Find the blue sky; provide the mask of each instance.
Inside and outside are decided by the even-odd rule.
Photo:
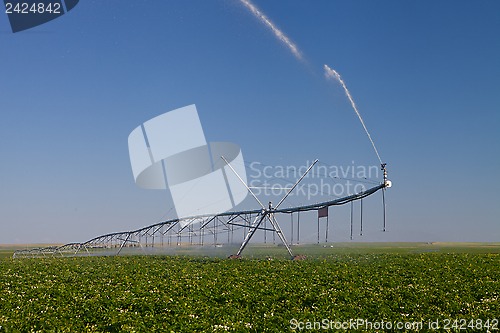
[[[367,212],[367,235],[357,241],[500,241],[499,174],[500,156],[500,1],[478,1],[253,1],[302,51],[305,61],[299,61],[238,1],[85,1],[63,16],[39,27],[12,34],[6,14],[0,14],[1,73],[0,86],[0,243],[26,243],[82,241],[104,233],[133,229],[170,218],[171,204],[165,192],[139,189],[133,182],[126,139],[132,130],[145,121],[170,110],[196,103],[207,141],[231,141],[241,146],[246,162],[257,161],[267,165],[302,165],[317,158],[328,165],[378,165],[378,160],[340,85],[323,77],[323,63],[341,73],[388,168],[394,187],[387,191],[389,232],[380,233],[380,194],[369,199],[372,210]],[[339,213],[337,241],[347,240],[345,210]]]

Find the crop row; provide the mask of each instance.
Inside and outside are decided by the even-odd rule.
[[[500,256],[496,254],[454,254],[425,253],[421,254],[375,254],[337,255],[318,260],[291,261],[287,260],[233,260],[209,258],[154,256],[95,257],[0,260],[0,332],[155,332],[194,332],[235,331],[276,332],[291,331],[291,319],[302,321],[318,321],[324,319],[342,321],[358,318],[376,321],[427,321],[442,318],[467,319],[491,319],[500,314]]]

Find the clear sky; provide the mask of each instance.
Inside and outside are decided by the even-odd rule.
[[[84,241],[104,233],[134,229],[172,217],[170,200],[166,192],[140,189],[134,183],[128,154],[127,139],[130,132],[144,121],[176,108],[196,103],[207,141],[231,141],[241,146],[246,163],[256,162],[266,165],[304,165],[317,158],[328,166],[378,166],[379,162],[339,83],[325,80],[322,66],[326,64],[341,74],[351,92],[395,184],[387,192],[388,232],[381,233],[380,193],[366,200],[373,208],[366,217],[367,234],[356,241],[500,241],[500,6],[499,0],[470,1],[270,1],[254,0],[254,4],[299,47],[305,60],[299,61],[277,38],[238,1],[166,1],[82,0],[70,13],[41,26],[13,35],[6,15],[0,12],[0,243],[27,243]],[[334,220],[339,230],[336,240],[347,240],[345,210]]]

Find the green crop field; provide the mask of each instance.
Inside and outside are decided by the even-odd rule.
[[[287,260],[282,247],[251,247],[246,258],[238,260],[196,255],[12,259],[9,250],[4,249],[0,258],[0,332],[274,332],[324,330],[335,331],[407,331],[494,332],[500,330],[500,246],[484,244],[408,244],[342,245],[337,244],[327,247],[313,246],[295,247],[296,251],[307,254],[307,260],[295,261]]]

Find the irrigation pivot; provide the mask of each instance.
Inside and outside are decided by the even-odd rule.
[[[105,234],[80,243],[74,242],[63,245],[19,250],[14,253],[14,258],[57,256],[82,256],[99,255],[103,256],[138,253],[143,254],[161,254],[168,253],[168,249],[181,249],[185,246],[200,247],[204,248],[217,247],[223,242],[232,243],[237,233],[244,231],[244,238],[235,257],[239,256],[257,230],[271,231],[278,235],[292,257],[292,252],[276,218],[279,214],[290,215],[297,214],[297,223],[301,212],[318,211],[326,207],[341,206],[367,197],[381,190],[384,196],[384,190],[392,185],[385,172],[383,182],[364,191],[329,201],[284,208],[280,207],[286,196],[275,206],[270,205],[251,210],[226,212],[215,215],[201,215],[172,219],[156,223],[139,229]],[[261,227],[264,220],[270,221],[272,228]],[[298,179],[297,184],[302,180]]]
[[[260,226],[263,220],[267,219],[280,239],[292,258],[294,257],[291,249],[276,218],[274,213],[290,194],[319,160],[317,159],[312,163],[304,173],[288,191],[275,207],[272,206],[272,202],[270,200],[267,209],[258,198],[242,179],[226,159],[222,155],[221,157],[230,168],[234,172],[238,178],[245,186],[261,207],[262,209],[261,213],[256,216],[238,251],[235,255],[230,256],[231,258],[235,258],[239,257],[244,249],[255,233],[255,232]]]

